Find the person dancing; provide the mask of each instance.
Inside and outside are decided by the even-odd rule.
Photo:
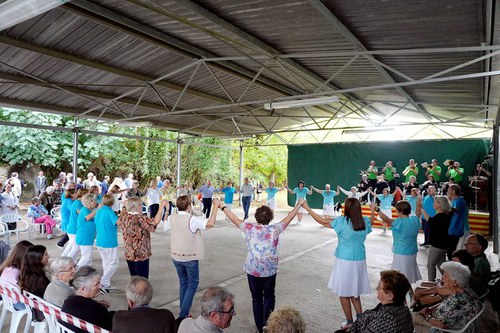
[[[274,181],[269,181],[269,187],[263,190],[267,193],[267,197],[266,206],[270,207],[274,212],[277,208],[275,195],[280,191],[286,188],[286,183],[283,187],[279,188],[275,187],[275,185]]]
[[[335,216],[335,212],[334,197],[338,195],[338,192],[330,190],[330,184],[326,184],[325,186],[325,190],[320,190],[311,185],[312,190],[322,195],[324,199],[323,204],[323,216],[326,218],[332,218]]]
[[[377,198],[380,202],[380,209],[386,216],[391,217],[392,217],[392,204],[394,197],[395,193],[399,190],[398,189],[397,187],[394,192],[391,194],[389,192],[389,188],[384,188],[382,192],[382,194],[377,194],[374,192],[370,190],[373,196]],[[379,215],[379,220],[382,222],[383,230],[382,234],[386,235],[387,229],[387,223],[383,221],[383,220]]]
[[[342,325],[342,329],[347,329],[352,325],[353,319],[351,303],[354,307],[358,318],[362,315],[361,294],[370,294],[371,290],[368,277],[366,261],[365,241],[366,237],[372,230],[370,221],[366,218],[362,216],[361,205],[358,199],[354,198],[346,198],[344,205],[344,216],[337,217],[333,220],[321,217],[317,214],[304,202],[302,206],[311,216],[315,221],[324,226],[335,230],[338,236],[338,246],[335,252],[335,260],[333,270],[329,280],[328,287],[340,297],[340,302],[347,321]]]
[[[306,197],[307,195],[311,195],[313,193],[312,190],[305,188],[305,183],[301,180],[300,182],[299,180],[297,187],[295,187],[292,191],[287,185],[286,189],[287,187],[288,192],[292,194],[296,194],[296,204],[299,200],[300,199],[304,199],[304,201],[306,201]],[[302,220],[303,214],[304,213],[306,213],[305,209],[301,207],[298,213],[297,214],[297,218],[298,222],[296,224],[300,225]]]

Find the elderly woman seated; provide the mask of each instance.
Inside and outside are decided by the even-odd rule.
[[[481,304],[476,295],[468,286],[471,273],[468,267],[458,262],[444,262],[441,266],[443,272],[443,286],[450,291],[449,296],[440,303],[432,307],[426,307],[417,313],[413,313],[413,319],[416,333],[421,333],[428,332],[431,327],[434,326],[441,328],[458,329],[463,328],[467,322],[471,320],[481,309]]]
[[[74,277],[73,282],[75,294],[68,297],[64,302],[62,308],[63,311],[105,329],[112,330],[112,320],[114,312],[108,311],[109,304],[103,301],[99,302],[93,300],[99,293],[101,286],[100,280],[102,275],[95,269],[89,266],[84,266],[79,268]],[[85,333],[88,332],[67,323],[61,322],[64,325],[76,333]]]
[[[375,308],[364,312],[363,315],[356,320],[348,331],[350,333],[375,332],[408,333],[414,333],[411,313],[405,303],[406,295],[411,289],[411,285],[405,275],[395,270],[387,270],[380,273],[381,278],[377,287],[377,297],[380,302]],[[344,332],[343,330],[339,330],[338,333]]]
[[[76,271],[76,265],[71,257],[56,257],[50,266],[50,270],[52,275],[52,280],[47,287],[44,294],[44,299],[49,302],[61,308],[66,299],[70,296],[74,294],[74,290],[72,286],[70,286],[70,281],[74,278]]]
[[[267,326],[264,327],[264,333],[306,333],[306,325],[304,319],[300,313],[300,312],[293,308],[288,306],[286,306],[272,312],[267,322]]]

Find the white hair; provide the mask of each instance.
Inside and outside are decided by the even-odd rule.
[[[468,267],[458,262],[450,261],[445,262],[441,265],[441,269],[447,273],[451,280],[456,281],[461,288],[469,286],[469,280],[471,273]]]

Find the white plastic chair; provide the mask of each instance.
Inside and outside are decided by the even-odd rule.
[[[29,216],[30,220],[29,230],[28,234],[30,234],[33,239],[36,239],[37,238],[37,234],[43,235],[46,234],[46,228],[44,223],[37,223],[35,222],[35,218],[30,218]]]
[[[13,214],[5,214],[0,217],[0,221],[7,224],[12,223],[16,223],[16,228],[8,231],[11,233],[15,233],[16,235],[16,243],[19,242],[19,233],[24,232],[28,233],[27,234],[28,240],[30,239],[30,233],[29,231],[30,227],[30,223],[26,221],[25,222],[19,214],[11,213]]]
[[[33,321],[30,325],[34,327],[34,333],[41,333],[45,332],[48,326],[48,333],[54,333],[58,332],[56,328],[55,322],[57,322],[57,319],[55,315],[47,314],[49,313],[42,312],[46,320],[42,322],[37,322]],[[23,290],[23,294],[27,297],[36,301],[48,308],[54,309],[56,311],[61,309],[56,306],[33,294]]]
[[[485,308],[485,304],[481,302],[481,308],[479,312],[468,322],[466,324],[463,328],[459,329],[449,329],[439,328],[435,326],[431,327],[430,331],[428,332],[433,333],[445,332],[456,333],[461,333],[466,332],[469,328],[473,328],[471,332],[475,332],[476,330],[476,322],[483,312]]]
[[[57,321],[55,322],[56,328],[56,332],[59,333],[75,333],[75,332],[66,327],[59,322]]]
[[[0,236],[2,236],[5,243],[7,243],[9,246],[10,244],[10,233],[8,229],[8,225],[6,223],[0,222]]]
[[[21,310],[15,310],[14,305],[18,301],[8,296],[6,292],[2,293],[3,304],[2,311],[0,317],[0,328],[3,327],[7,312],[11,312],[11,323],[9,333],[17,333],[19,325],[24,316],[26,315],[26,322],[25,327],[23,332],[28,333],[31,322],[32,315],[31,314],[31,310],[27,307]],[[20,294],[20,291],[18,287],[10,284],[0,280],[0,284],[3,289],[7,289],[15,291]]]

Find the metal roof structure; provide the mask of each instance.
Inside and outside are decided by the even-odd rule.
[[[309,132],[318,142],[364,140],[388,137],[403,139],[424,139],[490,136],[498,111],[500,65],[498,58],[500,52],[499,7],[496,0],[247,0],[73,0],[0,31],[0,105],[133,125],[151,126],[178,131],[184,137],[210,136],[235,138],[303,131]],[[314,106],[266,110],[263,103],[338,95],[340,101]],[[395,130],[394,134],[388,134],[379,130]]]

